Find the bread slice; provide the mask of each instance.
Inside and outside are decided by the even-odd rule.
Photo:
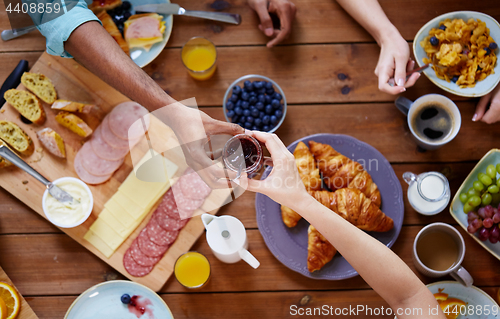
[[[64,111],[72,112],[76,112],[88,114],[95,106],[96,105],[91,104],[87,104],[76,102],[65,100],[57,100],[52,104],[51,108],[54,109]]]
[[[46,103],[51,104],[57,99],[57,94],[55,89],[51,81],[47,77],[42,74],[25,72],[21,79],[22,84],[42,100]]]
[[[0,169],[11,165],[13,164],[2,157],[0,155]],[[1,139],[0,141],[0,146],[5,145],[3,146],[8,147]]]
[[[82,137],[87,137],[92,134],[93,130],[80,118],[74,114],[65,111],[61,111],[56,116],[56,121],[60,124],[78,135]]]
[[[37,136],[42,145],[51,153],[56,156],[62,158],[66,158],[65,147],[64,142],[61,136],[51,128],[47,127],[47,128],[37,132]]]
[[[106,11],[102,11],[96,14],[96,15],[102,23],[102,24],[105,29],[113,38],[127,55],[130,55],[129,48],[128,44],[127,43],[124,39],[121,33],[109,14]]]
[[[34,150],[34,145],[32,140],[19,126],[12,122],[3,120],[0,120],[0,139],[1,139],[15,150],[24,155],[28,156],[32,154]]]
[[[44,123],[46,119],[46,115],[42,105],[38,98],[34,95],[28,91],[13,89],[9,89],[11,90],[6,91],[4,95],[5,100],[26,118],[32,122],[40,125]]]

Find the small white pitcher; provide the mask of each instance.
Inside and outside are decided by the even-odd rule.
[[[255,269],[259,267],[260,263],[248,250],[248,242],[245,228],[241,221],[234,217],[226,215],[222,216],[215,216],[208,214],[202,214],[201,219],[207,231],[206,236],[208,244],[216,257],[223,262],[228,263],[236,263],[242,259]]]
[[[444,175],[438,172],[427,172],[416,175],[410,172],[406,172],[403,174],[403,178],[409,185],[407,194],[408,196],[408,200],[413,208],[418,212],[424,215],[428,215],[428,216],[437,214],[444,210],[448,204],[450,199],[450,189],[448,180]]]

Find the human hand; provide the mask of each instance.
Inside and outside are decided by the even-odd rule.
[[[379,82],[378,86],[380,91],[392,94],[398,94],[406,91],[406,88],[413,86],[420,76],[418,72],[411,75],[407,82],[406,79],[406,73],[414,69],[415,63],[414,61],[410,59],[410,52],[408,44],[397,31],[388,34],[381,40],[380,45],[381,47],[379,59],[374,73],[379,77]],[[396,85],[392,87],[388,84],[389,78],[394,78]]]
[[[490,124],[500,121],[500,85],[499,84],[493,91],[486,95],[481,98],[477,105],[476,110],[474,116],[472,120],[475,121],[481,121]]]
[[[296,9],[295,4],[288,0],[248,0],[249,5],[258,15],[261,23],[258,27],[266,36],[274,38],[267,43],[267,47],[271,47],[283,41],[291,32],[291,26],[296,14]],[[276,13],[280,21],[281,30],[275,30],[273,27],[273,23],[269,13]]]
[[[294,157],[279,138],[274,134],[267,133],[256,131],[251,131],[246,133],[264,143],[271,155],[273,165],[273,169],[266,179],[262,180],[258,180],[248,179],[247,190],[264,194],[279,203],[293,209],[298,205],[305,202],[301,199],[313,198],[307,193],[299,174]]]

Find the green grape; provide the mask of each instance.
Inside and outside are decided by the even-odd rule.
[[[480,205],[481,203],[481,199],[478,195],[474,195],[470,197],[469,198],[467,202],[467,203],[474,207],[476,207]]]
[[[496,165],[496,169],[499,174],[500,174],[500,163]]]
[[[484,185],[480,182],[479,181],[475,181],[473,184],[473,188],[477,191],[481,192],[484,188]]]
[[[464,205],[467,202],[468,196],[466,193],[461,193],[460,196],[460,200]]]
[[[484,195],[483,193],[482,200],[482,205],[485,206],[490,205],[492,201],[492,195],[489,193],[485,193]]]
[[[479,173],[477,178],[479,179],[477,180],[481,180],[482,176],[483,176],[487,175],[483,173]]]
[[[492,194],[495,194],[499,192],[500,190],[500,188],[496,185],[492,185],[488,187],[488,192]]]
[[[498,179],[497,182],[497,186],[500,187],[500,179]]]
[[[463,208],[464,213],[468,214],[470,212],[474,210],[474,206],[473,208],[469,203],[466,203]]]
[[[484,174],[485,175],[482,175],[480,179],[478,180],[486,186],[488,186],[492,184],[492,180],[489,176]]]
[[[487,166],[486,170],[486,174],[492,179],[496,177],[496,169],[494,165],[491,164]]]
[[[479,192],[473,188],[472,187],[468,190],[467,194],[469,197],[474,196],[479,196],[480,194],[480,192]]]
[[[491,194],[492,198],[492,202],[491,204],[495,206],[499,204],[500,204],[500,191],[499,193],[493,194]]]

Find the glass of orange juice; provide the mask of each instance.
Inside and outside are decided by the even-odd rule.
[[[176,278],[180,284],[188,288],[200,288],[206,284],[210,277],[210,264],[208,260],[205,256],[200,253],[194,251],[190,251],[185,253],[178,258],[175,264],[174,269],[174,273]]]
[[[181,51],[181,58],[184,65],[187,69],[189,74],[195,79],[200,80],[207,80],[213,75],[216,69],[216,64],[217,54],[215,45],[209,40],[203,37],[193,37],[184,44]]]

